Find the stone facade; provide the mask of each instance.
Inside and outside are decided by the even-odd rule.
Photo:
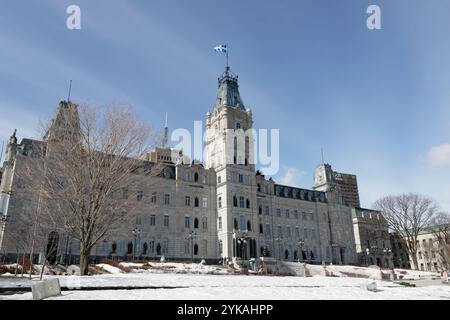
[[[379,211],[360,208],[352,208],[352,213],[357,255],[358,255],[358,263],[362,265],[377,265],[383,268],[393,268],[392,251],[388,226],[387,222]]]
[[[172,260],[201,259],[216,261],[226,258],[236,258],[245,261],[263,256],[269,256],[288,261],[308,261],[314,263],[355,264],[357,260],[353,228],[351,207],[346,204],[334,178],[330,177],[323,179],[322,175],[329,175],[332,166],[320,165],[316,171],[314,189],[304,189],[276,184],[272,179],[266,179],[263,174],[256,170],[252,153],[254,139],[249,129],[253,128],[252,111],[245,107],[239,93],[237,78],[228,68],[219,79],[219,87],[217,99],[212,109],[206,116],[206,167],[200,163],[187,161],[181,153],[165,148],[158,148],[142,161],[147,165],[162,165],[162,174],[158,176],[141,176],[138,190],[129,190],[123,196],[130,200],[141,203],[132,215],[124,214],[124,220],[121,230],[105,239],[92,250],[92,254],[98,260],[105,257],[118,257],[122,259],[158,259],[163,256]],[[31,206],[25,210],[36,211],[36,195],[29,195],[17,177],[24,162],[43,155],[33,155],[30,145],[48,142],[25,139],[19,144],[14,134],[8,146],[7,158],[2,168],[0,215],[7,223],[3,225],[0,242],[2,253],[13,254],[17,251],[12,242],[7,240],[8,228],[21,221],[17,219],[26,204]],[[58,238],[58,258],[62,261],[76,262],[80,246],[68,237],[62,235]],[[246,135],[232,139],[231,149],[227,130],[243,130]],[[68,101],[59,104],[57,116],[67,108]]]

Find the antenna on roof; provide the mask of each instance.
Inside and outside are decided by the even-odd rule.
[[[71,92],[72,84],[72,80],[70,80],[69,88],[68,97],[68,102],[70,102]]]
[[[322,149],[321,147],[321,154],[322,160],[322,164],[325,164],[324,157],[323,147]]]

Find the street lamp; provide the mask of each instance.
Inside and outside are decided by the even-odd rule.
[[[135,260],[136,251],[137,239],[140,236],[141,230],[136,227],[135,227],[132,232],[134,236],[134,240],[133,253],[133,260]]]
[[[241,237],[237,238],[237,240],[236,240],[239,245],[241,245],[240,247],[241,251],[240,254],[242,259],[245,260],[246,258],[246,251],[247,239],[249,238],[246,232],[243,232]]]

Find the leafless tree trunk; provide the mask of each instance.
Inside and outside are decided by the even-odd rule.
[[[66,234],[80,243],[80,275],[87,275],[91,250],[101,240],[118,230],[125,214],[129,220],[139,202],[129,200],[128,193],[136,190],[138,177],[157,169],[148,165],[146,161],[142,160],[147,152],[151,132],[147,126],[140,122],[129,107],[111,107],[104,109],[87,106],[78,106],[72,103],[62,102],[57,116],[46,131],[40,158],[31,160],[24,175],[27,184],[35,194],[40,194],[39,220],[43,220],[47,226],[51,226],[59,234]]]
[[[413,269],[418,270],[418,261],[417,257],[418,243],[418,237],[421,232],[431,225],[433,219],[439,212],[437,204],[433,199],[417,194],[409,193],[411,194],[405,194],[393,196],[387,196],[376,201],[374,205],[375,209],[381,211],[388,224],[390,230],[396,233],[405,240],[407,249],[412,261],[412,265]]]

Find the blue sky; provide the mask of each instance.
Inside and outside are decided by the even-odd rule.
[[[53,114],[58,101],[66,99],[69,79],[74,81],[72,97],[75,101],[104,105],[116,103],[131,103],[144,120],[156,126],[163,126],[165,111],[169,112],[169,127],[192,129],[194,120],[203,120],[215,99],[218,75],[223,71],[224,59],[212,50],[215,45],[226,43],[230,48],[230,65],[240,77],[240,88],[244,103],[252,107],[256,128],[281,128],[281,171],[275,180],[311,188],[314,169],[321,160],[320,149],[324,148],[325,158],[337,171],[358,174],[362,204],[369,208],[377,198],[391,193],[418,192],[434,197],[444,209],[450,211],[450,58],[449,21],[450,4],[448,0],[345,1],[305,0],[278,1],[234,0],[223,1],[203,0],[182,1],[164,0],[98,0],[94,1],[78,0],[3,0],[0,13],[0,139],[5,140],[16,127],[20,137],[36,137],[39,121],[47,121]],[[80,5],[82,12],[82,30],[71,31],[66,28],[66,8],[72,4]],[[371,31],[366,28],[366,9],[371,4],[380,5],[382,14],[382,30]]]

